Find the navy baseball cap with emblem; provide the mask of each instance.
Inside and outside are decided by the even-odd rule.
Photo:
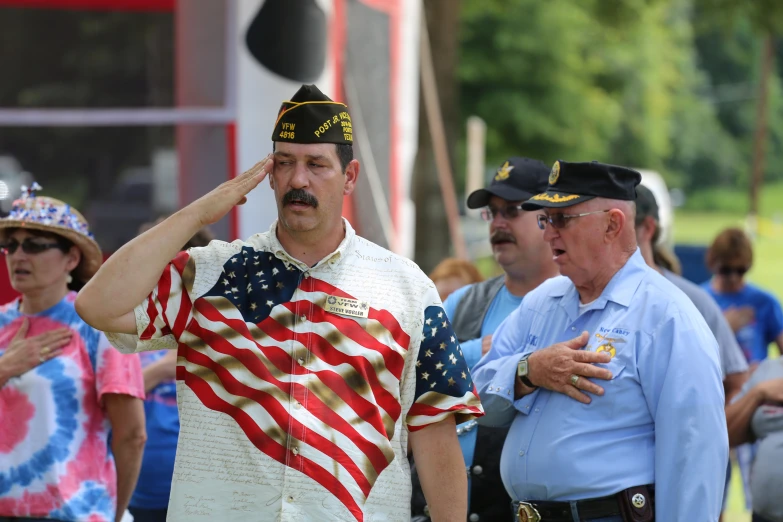
[[[521,157],[512,157],[503,163],[494,176],[489,186],[472,192],[467,199],[467,207],[471,209],[481,208],[487,206],[492,196],[496,196],[508,201],[524,201],[545,190],[548,182],[549,170],[542,161]]]
[[[547,187],[545,191],[532,197],[522,205],[524,210],[537,210],[543,208],[559,208],[572,206],[598,197],[610,199],[632,201],[636,200],[636,188],[641,180],[641,173],[629,168],[601,163],[596,161],[577,163],[561,161],[556,161],[549,174]]]

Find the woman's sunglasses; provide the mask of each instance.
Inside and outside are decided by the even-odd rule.
[[[4,244],[0,245],[0,251],[7,255],[11,255],[15,253],[20,246],[25,254],[38,254],[53,248],[57,248],[65,251],[63,245],[56,243],[40,243],[28,238],[22,241],[21,243],[15,239],[12,239]]]
[[[735,274],[741,277],[745,275],[749,271],[749,267],[739,266],[720,266],[718,269],[718,273],[723,276],[729,276]]]

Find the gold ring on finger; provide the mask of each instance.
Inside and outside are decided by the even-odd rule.
[[[578,375],[574,374],[572,374],[570,378],[570,382],[572,386],[576,387],[580,377]]]

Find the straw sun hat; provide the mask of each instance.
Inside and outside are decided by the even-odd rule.
[[[53,198],[36,196],[36,191],[43,189],[36,182],[29,188],[22,186],[22,197],[14,201],[10,214],[5,218],[0,219],[0,237],[5,235],[3,229],[16,228],[38,230],[59,235],[68,239],[78,247],[82,254],[82,259],[74,272],[74,276],[84,282],[88,281],[97,271],[102,262],[102,254],[99,246],[89,228],[88,224],[82,214],[63,201]]]

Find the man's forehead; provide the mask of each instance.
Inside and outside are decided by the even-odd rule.
[[[337,159],[336,147],[334,144],[328,143],[304,144],[280,142],[276,142],[274,156],[296,157],[317,158]]]

